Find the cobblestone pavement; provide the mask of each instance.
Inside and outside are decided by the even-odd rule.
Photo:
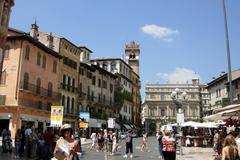
[[[138,138],[134,139],[134,155],[133,159],[140,160],[157,160],[159,155],[158,150],[158,142],[155,137],[150,137],[148,143],[149,144],[149,148],[143,152],[141,150],[142,138]],[[121,142],[119,148],[118,152],[113,156],[107,154],[103,152],[90,151],[89,148],[91,144],[89,144],[89,139],[83,146],[83,153],[84,153],[81,159],[82,160],[124,160],[123,156],[125,152],[125,147],[124,142]],[[177,156],[177,160],[214,160],[214,153],[212,149],[213,148],[188,147],[183,147],[183,157]],[[0,160],[11,160],[15,159],[13,154],[5,153],[0,153]],[[25,158],[21,158],[21,160],[28,160]]]

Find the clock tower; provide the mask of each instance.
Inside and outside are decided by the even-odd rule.
[[[139,75],[139,65],[140,51],[139,44],[138,44],[134,41],[131,42],[127,44],[126,45],[125,52],[127,65],[128,63],[132,68],[134,72],[138,75]]]

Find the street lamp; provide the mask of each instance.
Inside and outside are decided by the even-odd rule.
[[[184,121],[184,113],[182,111],[183,101],[186,100],[187,93],[185,92],[181,92],[179,88],[177,88],[171,93],[171,97],[173,101],[177,108],[177,118],[176,116],[177,122],[177,130],[178,134],[177,134],[179,138],[179,145],[176,145],[180,147],[179,148],[180,156],[182,156],[182,134],[181,127],[180,123],[183,123]]]

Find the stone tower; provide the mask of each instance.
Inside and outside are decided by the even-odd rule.
[[[133,41],[127,44],[126,45],[125,52],[127,64],[129,64],[132,68],[135,73],[139,75],[139,67],[140,49],[139,44],[137,44],[137,43]]]

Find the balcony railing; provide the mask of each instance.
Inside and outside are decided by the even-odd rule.
[[[78,92],[78,88],[75,87],[67,84],[61,83],[60,86],[60,88],[66,91],[72,92],[73,93],[77,93]]]
[[[50,90],[40,87],[34,84],[24,82],[20,82],[20,87],[18,87],[22,90],[30,91],[31,92],[36,95],[45,97],[54,99],[58,99],[62,96],[60,96],[61,94],[57,92],[54,92]]]

